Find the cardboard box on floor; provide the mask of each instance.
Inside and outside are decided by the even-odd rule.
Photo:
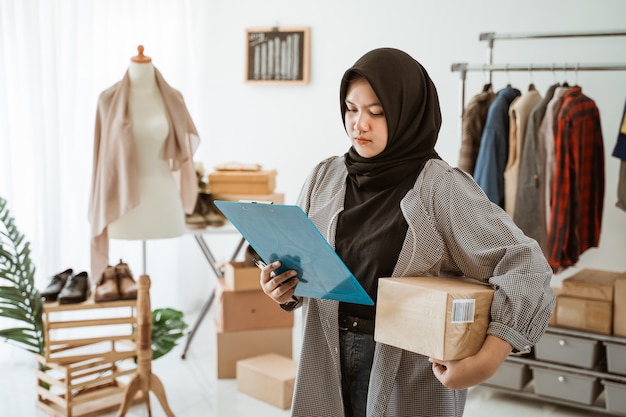
[[[236,378],[236,366],[238,360],[244,359],[268,353],[275,353],[279,355],[291,358],[293,349],[292,327],[280,328],[264,329],[228,332],[216,332],[217,379],[224,379]]]
[[[494,292],[492,287],[463,277],[408,277],[404,278],[383,278],[379,280],[375,332],[376,341],[441,360],[456,360],[475,354],[482,347],[490,320],[491,304]]]
[[[297,363],[292,359],[273,353],[269,353],[237,361],[237,385],[239,391],[252,396],[282,409],[289,409],[291,406],[297,368]]]

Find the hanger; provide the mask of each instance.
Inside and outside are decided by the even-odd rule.
[[[492,90],[492,84],[490,78],[492,77],[487,78],[486,73],[485,66],[483,63],[483,72],[485,80],[485,82],[483,86],[482,92],[485,93],[491,90]]]
[[[508,66],[509,68],[509,64],[507,62],[505,69],[505,71],[507,79],[507,87],[510,88],[512,87],[510,80],[510,76]]]
[[[564,76],[563,74],[564,81],[562,85],[564,87],[570,87],[567,81],[567,69],[565,63],[563,66]]]
[[[529,73],[530,81],[528,89],[528,91],[535,91],[536,89],[533,81],[532,64],[529,64]]]

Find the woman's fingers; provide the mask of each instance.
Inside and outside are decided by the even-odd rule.
[[[279,268],[281,265],[280,261],[276,261],[262,268],[260,275],[261,286],[264,292],[278,303],[284,303],[290,300],[293,294],[295,285],[297,284],[298,280],[296,276],[297,272],[293,270],[289,270],[275,276],[275,270]]]

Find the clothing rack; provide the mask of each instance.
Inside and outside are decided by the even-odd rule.
[[[493,52],[495,40],[548,39],[561,38],[602,37],[626,36],[626,30],[615,30],[613,31],[578,32],[543,32],[521,33],[506,33],[484,32],[479,35],[479,40],[488,42],[487,55],[487,62],[483,64],[451,63],[451,72],[460,72],[459,105],[459,135],[462,135],[462,120],[465,103],[466,78],[467,72],[481,72],[489,74],[488,83],[492,83],[492,72],[524,71],[528,72],[541,71],[555,71],[559,70],[568,71],[626,71],[626,62],[619,63],[559,63],[539,64],[533,63],[493,64]]]
[[[493,64],[493,53],[494,45],[496,40],[514,40],[533,39],[568,38],[597,37],[626,36],[626,31],[622,30],[612,30],[614,31],[574,32],[542,32],[520,33],[506,33],[484,32],[479,35],[479,40],[488,42],[487,55],[487,64]]]

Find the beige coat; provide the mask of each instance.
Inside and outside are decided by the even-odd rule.
[[[127,71],[122,80],[102,92],[99,97],[96,117],[92,182],[88,218],[91,224],[91,276],[97,283],[108,263],[109,244],[107,230],[107,226],[135,207],[139,205],[139,194],[135,143],[132,132],[132,123],[128,113],[128,99],[130,82]],[[198,134],[180,92],[171,87],[163,78],[159,71],[155,68],[156,80],[164,102],[170,126],[169,136],[166,140],[163,158],[169,161],[171,169],[177,179],[184,211],[188,213],[193,212],[198,190],[193,158],[193,154],[199,143]]]
[[[517,350],[525,350],[537,342],[548,324],[554,305],[554,295],[550,287],[551,271],[537,243],[523,235],[502,209],[490,202],[470,176],[440,160],[430,160],[425,166],[414,187],[402,200],[401,207],[409,227],[393,276],[411,276],[444,274],[463,274],[491,284],[495,289],[489,333],[507,341]],[[462,416],[467,390],[452,391],[446,388],[435,378],[427,357],[382,344],[377,343],[368,397],[367,417],[400,416]],[[298,417],[328,416],[339,417],[343,416],[338,329],[338,301],[306,299],[303,305],[303,341],[291,415]],[[347,172],[342,157],[334,157],[320,163],[308,177],[298,202],[333,247],[338,215],[343,208]]]

